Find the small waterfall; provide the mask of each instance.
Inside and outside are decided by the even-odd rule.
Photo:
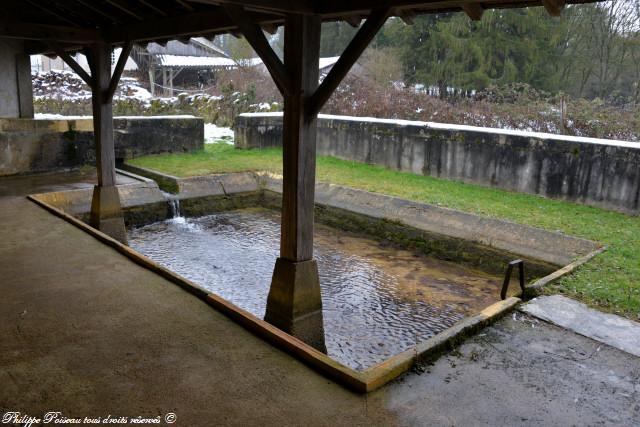
[[[181,217],[180,208],[180,203],[179,199],[170,199],[168,202],[171,210],[172,218],[179,218]]]
[[[184,219],[181,214],[180,207],[180,202],[178,198],[173,194],[163,192],[164,197],[166,198],[169,209],[171,215],[171,219],[180,220]]]

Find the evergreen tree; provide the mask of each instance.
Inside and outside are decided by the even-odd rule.
[[[358,29],[353,27],[342,21],[337,21],[335,22],[327,22],[322,24],[322,28],[320,52],[320,57],[331,57],[341,55],[344,50],[354,36]]]

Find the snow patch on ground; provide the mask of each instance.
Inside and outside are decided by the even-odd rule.
[[[136,84],[121,84],[122,91],[125,95],[118,96],[117,98],[122,99],[133,98],[137,99],[141,101],[148,101],[153,98],[152,94],[146,89],[140,86]]]
[[[39,72],[32,75],[33,93],[35,99],[56,99],[66,101],[87,100],[91,99],[91,90],[80,77],[73,73],[68,71],[52,71],[50,72]],[[135,78],[131,77],[122,77],[116,91],[114,98],[119,100],[134,99],[139,100],[147,105],[152,98],[151,93],[141,85],[143,84]]]
[[[234,133],[231,128],[223,127],[219,127],[214,124],[210,123],[206,123],[204,129],[205,143],[209,144],[214,143],[222,142],[233,145],[234,143]]]

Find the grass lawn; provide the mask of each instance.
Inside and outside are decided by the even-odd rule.
[[[636,320],[640,319],[640,218],[592,207],[534,196],[394,171],[379,167],[327,157],[319,157],[317,161],[317,180],[338,184],[460,210],[491,217],[500,218],[545,229],[562,231],[567,234],[602,242],[608,246],[608,250],[580,268],[577,272],[548,287],[547,292],[559,292],[578,298],[589,304],[624,315]],[[281,149],[249,150],[236,150],[233,146],[225,144],[208,144],[203,151],[196,153],[149,156],[131,160],[131,164],[156,170],[179,177],[184,177],[214,173],[256,170],[281,171]]]

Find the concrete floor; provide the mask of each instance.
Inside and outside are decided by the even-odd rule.
[[[214,425],[474,425],[509,426],[518,425],[640,425],[640,359],[520,313],[501,320],[419,373],[411,373],[367,396],[351,393],[249,333],[191,295],[21,197],[0,197],[0,412],[17,411],[31,415],[60,410],[67,417],[104,416],[154,416],[174,412],[177,416],[177,425],[209,426]]]
[[[97,183],[96,169],[88,166],[81,169],[62,172],[44,173],[28,175],[17,175],[6,177],[0,177],[0,197],[5,196],[16,196],[49,192],[91,188]],[[127,176],[121,174],[117,174],[116,179],[118,185],[136,183],[137,181]]]

